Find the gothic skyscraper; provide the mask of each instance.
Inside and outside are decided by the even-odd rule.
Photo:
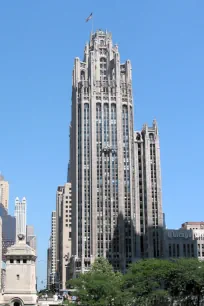
[[[83,62],[79,58],[75,59],[72,81],[72,116],[70,132],[70,158],[69,177],[72,184],[73,205],[72,212],[72,248],[73,274],[88,270],[95,258],[101,256],[107,257],[116,269],[125,271],[129,263],[136,259],[135,221],[135,190],[133,114],[132,79],[131,63],[128,59],[125,63],[120,63],[120,56],[117,45],[113,46],[111,34],[100,30],[91,35],[89,44],[86,43]]]

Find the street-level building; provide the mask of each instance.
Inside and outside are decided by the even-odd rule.
[[[193,238],[197,243],[197,255],[200,260],[204,260],[204,222],[202,221],[200,222],[186,222],[182,224],[182,228],[187,229],[191,229],[193,232]]]
[[[182,229],[165,229],[164,232],[164,258],[197,258],[197,242],[194,238],[192,230],[185,229],[181,228]]]

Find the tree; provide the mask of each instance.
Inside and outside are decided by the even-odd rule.
[[[201,301],[203,302],[204,296],[204,263],[199,261],[198,259],[177,259],[172,262],[171,269],[166,277],[166,286],[168,287],[168,291],[173,300],[176,300],[181,302],[185,302],[186,305],[200,305]]]
[[[157,305],[155,306],[164,305],[171,305],[175,302],[183,303],[184,305],[199,306],[204,298],[204,263],[199,261],[196,259],[179,259],[169,260],[150,259],[139,261],[131,265],[124,282],[125,290],[129,290],[133,306],[136,301],[140,305]]]
[[[141,260],[136,263],[132,264],[129,269],[127,274],[123,277],[125,278],[124,282],[125,290],[129,291],[129,297],[131,297],[131,302],[133,305],[137,303],[142,306],[143,305],[155,305],[159,306],[159,303],[166,303],[168,300],[168,291],[164,288],[163,277],[164,274],[167,269],[166,262],[161,260],[155,259],[148,259],[146,260]]]
[[[82,305],[85,306],[113,306],[118,305],[116,306],[124,305],[124,300],[125,296],[121,290],[123,282],[123,278],[121,273],[114,272],[112,267],[106,259],[102,258],[98,258],[94,263],[91,268],[89,272],[80,275],[78,279],[72,280],[71,283],[77,290],[76,294],[79,298]]]

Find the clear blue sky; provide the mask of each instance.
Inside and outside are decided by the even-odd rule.
[[[84,44],[89,38],[91,23],[85,24],[85,19],[93,10],[94,16],[94,28],[107,29],[113,33],[113,42],[118,43],[122,61],[128,59],[132,60],[135,113],[135,129],[140,129],[145,122],[150,124],[155,117],[158,121],[160,134],[163,192],[163,207],[166,214],[166,221],[169,228],[178,228],[182,222],[190,220],[204,220],[203,198],[204,178],[203,180],[204,166],[203,156],[204,148],[204,33],[204,1],[186,0],[154,0],[99,1],[89,0],[85,1],[59,0],[29,0],[11,1],[0,1],[0,112],[1,132],[0,169],[10,183],[10,212],[13,213],[15,196],[26,196],[28,204],[28,223],[34,225],[38,239],[39,281],[46,280],[46,251],[50,233],[51,211],[55,209],[55,195],[57,186],[65,183],[69,156],[69,132],[71,97],[71,79],[74,57],[83,55]]]

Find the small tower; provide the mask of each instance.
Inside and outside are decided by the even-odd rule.
[[[30,306],[36,305],[37,296],[36,289],[36,256],[35,252],[31,247],[26,244],[25,236],[23,234],[19,234],[17,238],[17,243],[9,248],[6,255],[6,276],[5,291],[3,297],[4,303],[7,303],[12,306]]]

